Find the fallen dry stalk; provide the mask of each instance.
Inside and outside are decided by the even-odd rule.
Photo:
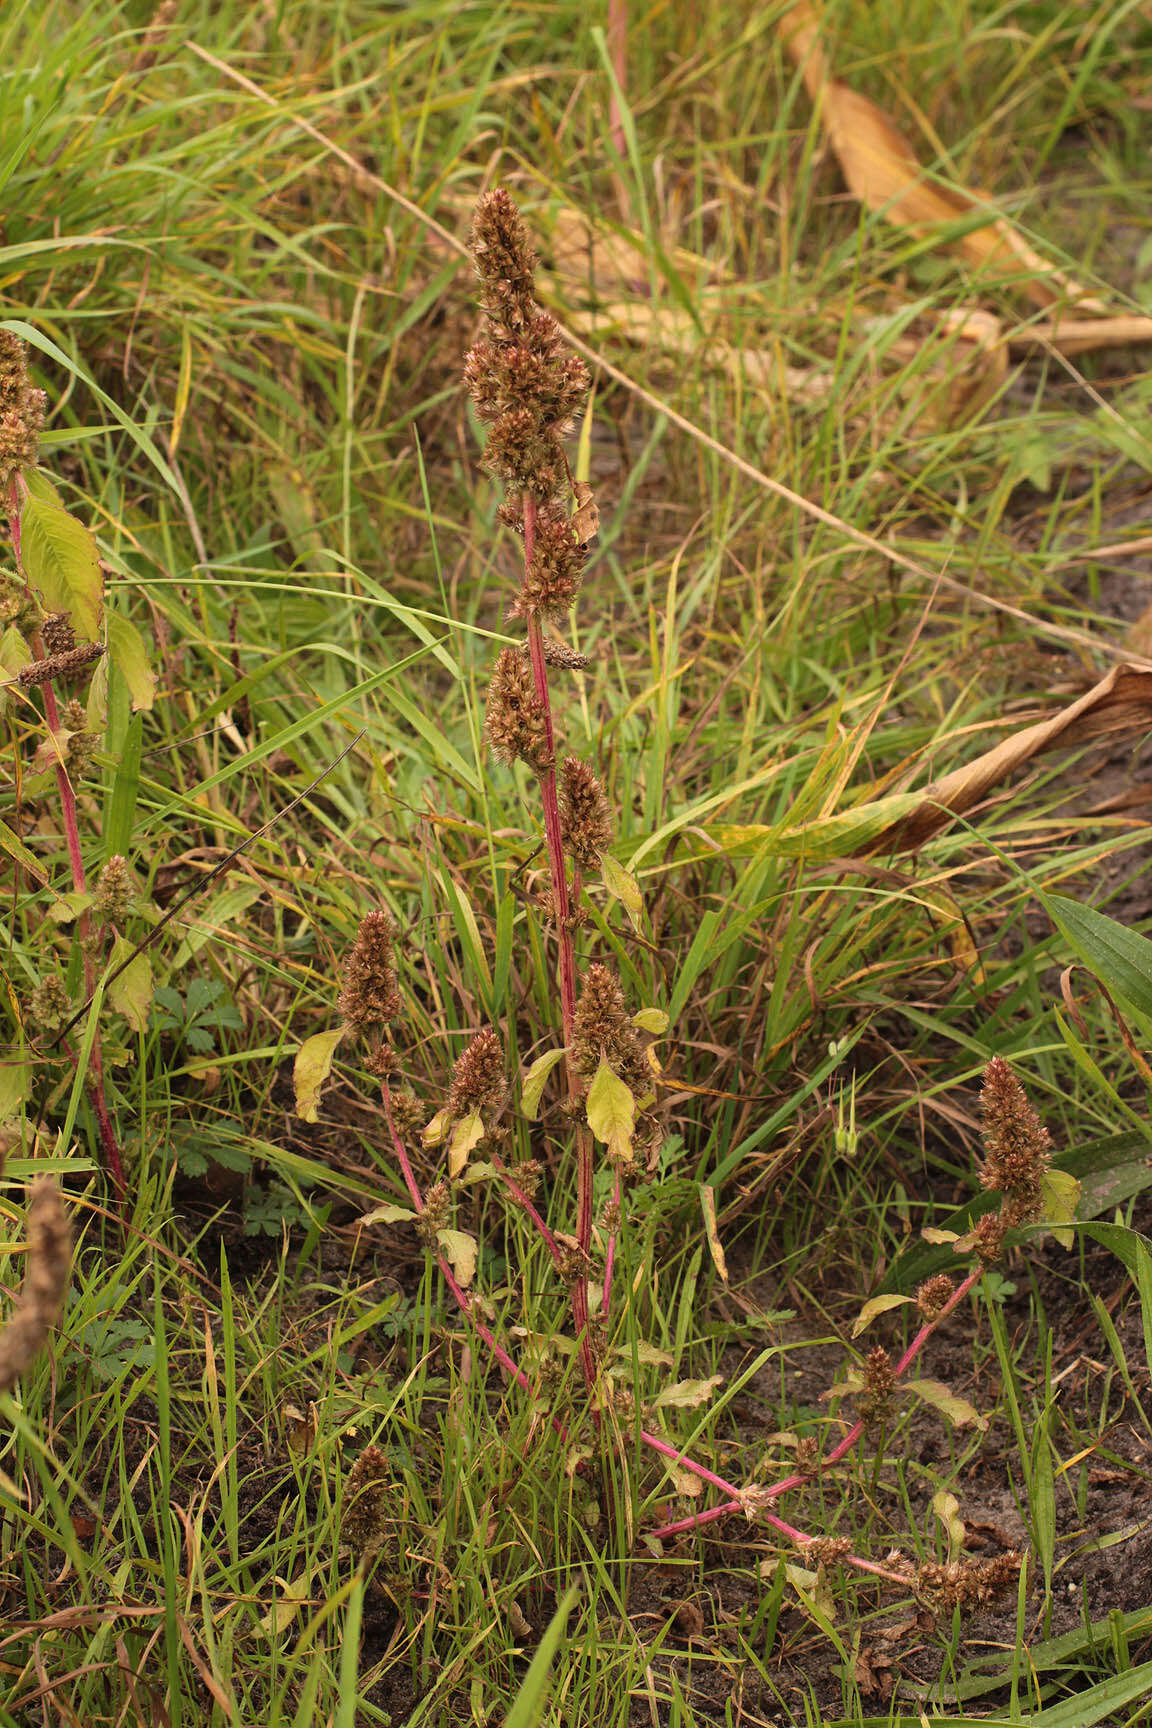
[[[27,1263],[24,1281],[11,1316],[0,1332],[0,1391],[8,1391],[28,1369],[44,1345],[63,1308],[70,1277],[72,1253],[71,1232],[64,1200],[55,1182],[41,1178],[32,1190],[27,1217]]]

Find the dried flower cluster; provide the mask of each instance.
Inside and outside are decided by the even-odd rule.
[[[918,1288],[916,1294],[917,1307],[921,1317],[926,1322],[933,1322],[938,1318],[954,1294],[955,1288],[952,1278],[946,1273],[939,1273],[924,1281]]]
[[[1008,1063],[997,1056],[985,1068],[981,1100],[984,1117],[985,1158],[979,1170],[981,1187],[1003,1194],[1002,1212],[1006,1226],[1010,1228],[1037,1221],[1043,1212],[1042,1178],[1051,1165],[1051,1138]]]
[[[543,772],[552,766],[553,754],[546,710],[535,689],[532,672],[526,655],[519,648],[507,647],[499,654],[489,687],[486,720],[487,736],[494,755],[509,763],[521,759],[538,772]]]
[[[866,1358],[864,1385],[857,1402],[857,1410],[860,1420],[869,1428],[883,1425],[891,1414],[893,1399],[897,1384],[894,1366],[888,1351],[882,1346],[875,1346]]]
[[[369,1445],[362,1451],[354,1464],[344,1485],[341,1507],[340,1527],[343,1540],[359,1555],[370,1554],[380,1546],[386,1534],[388,1503],[394,1488],[390,1466],[384,1453],[374,1445]]]
[[[613,822],[607,798],[597,777],[588,765],[573,755],[563,761],[560,780],[560,816],[565,849],[576,865],[589,872],[599,868],[602,857],[613,837]]]
[[[109,858],[102,870],[95,890],[94,909],[101,922],[119,926],[125,922],[131,909],[133,892],[126,859],[119,853]]]
[[[589,968],[576,1008],[572,1054],[576,1068],[585,1078],[595,1075],[602,1058],[633,1092],[643,1095],[650,1090],[651,1076],[641,1038],[629,1017],[623,991],[615,974],[606,964],[594,963]]]
[[[395,924],[385,911],[373,911],[365,915],[360,924],[357,936],[346,963],[344,988],[339,999],[339,1006],[346,1025],[352,1029],[362,1031],[386,1025],[399,1015],[402,1004],[396,980],[394,954]]]
[[[1016,1585],[1023,1557],[1015,1549],[1007,1551],[988,1560],[963,1559],[945,1564],[925,1563],[917,1568],[914,1586],[917,1594],[938,1611],[950,1612],[955,1606],[971,1611],[985,1608]]]
[[[488,1121],[500,1113],[506,1101],[508,1090],[502,1045],[496,1032],[490,1028],[484,1028],[472,1038],[455,1063],[448,1098],[448,1108],[454,1116],[461,1117],[476,1111]]]
[[[7,492],[15,475],[25,468],[35,466],[38,456],[39,438],[44,422],[47,400],[44,392],[32,387],[28,374],[26,346],[21,339],[8,331],[0,330],[0,489]]]
[[[65,1203],[57,1186],[48,1179],[40,1180],[32,1190],[27,1217],[27,1267],[21,1291],[9,1320],[0,1330],[0,1391],[8,1391],[28,1368],[47,1341],[51,1329],[62,1312],[70,1278],[72,1251],[71,1235]]]

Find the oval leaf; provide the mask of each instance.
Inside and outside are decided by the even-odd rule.
[[[25,498],[21,513],[21,551],[25,571],[49,611],[66,611],[79,641],[93,642],[99,638],[103,587],[96,541],[87,527],[55,502],[29,493]]]
[[[408,1221],[418,1216],[411,1208],[396,1204],[385,1203],[362,1215],[358,1221],[360,1225],[366,1227],[381,1223],[392,1223]]]
[[[122,1015],[134,1031],[140,1034],[146,1032],[153,995],[153,980],[150,956],[146,953],[137,953],[118,976],[109,985],[107,995],[111,1006]],[[111,957],[114,964],[119,964],[124,955],[131,951],[131,944],[118,942]]]
[[[723,1376],[715,1375],[706,1379],[688,1380],[676,1383],[659,1393],[654,1402],[657,1407],[694,1408],[709,1401],[718,1387],[723,1384]]]
[[[1074,1245],[1074,1232],[1066,1226],[1074,1222],[1078,1215],[1081,1185],[1079,1180],[1067,1170],[1050,1169],[1041,1177],[1041,1192],[1043,1208],[1043,1219],[1060,1245],[1069,1251]]]
[[[928,1378],[903,1382],[905,1388],[942,1413],[954,1426],[959,1427],[971,1424],[983,1431],[988,1425],[987,1419],[980,1416],[971,1403],[953,1393],[944,1383]]]
[[[608,852],[602,856],[602,872],[604,884],[610,894],[622,903],[635,931],[643,935],[643,922],[642,918],[643,904],[640,888],[635,878]]]
[[[663,1010],[653,1007],[642,1009],[632,1017],[632,1024],[642,1031],[658,1037],[666,1033],[669,1023],[669,1014]]]
[[[912,1302],[913,1298],[900,1295],[880,1295],[872,1299],[864,1305],[853,1326],[851,1336],[857,1337],[880,1315],[893,1309]]]
[[[632,1142],[636,1105],[632,1092],[602,1058],[589,1090],[586,1101],[587,1121],[596,1139],[605,1145],[610,1156],[624,1163],[631,1161],[633,1151]]]
[[[330,1073],[335,1051],[346,1029],[342,1026],[334,1030],[316,1034],[304,1041],[296,1055],[293,1075],[297,1116],[307,1122],[317,1122],[321,1090]]]
[[[142,635],[130,621],[115,613],[109,613],[107,620],[108,655],[123,677],[128,687],[133,710],[150,710],[153,706],[156,678],[149,665],[147,649]]]
[[[542,1094],[548,1075],[565,1054],[565,1049],[559,1048],[545,1053],[533,1061],[523,1077],[521,1092],[521,1111],[528,1120],[536,1120]]]
[[[464,1168],[470,1152],[484,1137],[484,1124],[478,1111],[473,1111],[461,1119],[454,1128],[448,1156],[450,1178],[456,1178]]]
[[[1130,1008],[1146,1015],[1152,1014],[1152,941],[1091,907],[1061,896],[1043,895],[1043,904],[1076,954],[1110,991]]]
[[[445,1228],[437,1231],[437,1241],[450,1264],[461,1287],[466,1288],[474,1276],[477,1262],[477,1244],[475,1238],[467,1233]]]
[[[421,1131],[421,1139],[425,1148],[432,1149],[442,1144],[450,1124],[451,1114],[446,1107],[434,1115]]]

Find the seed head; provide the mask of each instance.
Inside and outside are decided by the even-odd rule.
[[[50,973],[39,981],[30,992],[27,1003],[27,1012],[31,1020],[44,1031],[57,1031],[65,1023],[70,1011],[70,997],[58,974]]]
[[[0,491],[7,492],[14,475],[23,469],[36,466],[38,456],[39,436],[44,422],[47,400],[44,392],[32,387],[28,376],[26,347],[22,340],[11,332],[0,330]]]
[[[650,1091],[651,1076],[640,1037],[629,1018],[622,989],[614,973],[608,966],[598,963],[590,966],[575,1010],[572,1049],[573,1059],[578,1072],[587,1077],[594,1075],[602,1058],[635,1094]]]
[[[361,922],[356,939],[346,962],[344,988],[339,999],[340,1010],[348,1027],[360,1031],[389,1023],[401,1013],[402,1001],[397,984],[393,954],[395,926],[389,915],[381,909],[367,913]]]
[[[565,849],[574,862],[582,869],[589,872],[598,869],[603,854],[613,839],[613,826],[610,806],[599,780],[588,765],[573,755],[564,760],[561,771],[559,793],[561,824]]]
[[[516,618],[534,611],[544,617],[561,618],[573,604],[579,592],[586,555],[585,549],[576,542],[570,518],[553,502],[541,506],[537,515],[532,554],[519,592],[510,610],[510,616]]]
[[[94,896],[94,909],[100,921],[120,926],[126,921],[131,907],[132,887],[125,858],[117,853],[109,858],[101,872]]]
[[[914,1590],[938,1610],[949,1611],[955,1607],[977,1610],[987,1607],[998,1597],[1016,1586],[1023,1557],[1015,1550],[1009,1550],[989,1560],[965,1559],[944,1564],[926,1563],[917,1568]]]
[[[66,610],[45,617],[41,626],[41,634],[47,653],[51,656],[67,652],[76,646],[75,634],[70,621],[70,615]]]
[[[17,676],[18,683],[25,688],[32,688],[46,683],[54,679],[76,677],[105,655],[104,644],[92,642],[80,644],[60,653],[52,654],[46,658],[30,662],[21,668]]]
[[[394,1490],[390,1466],[386,1457],[378,1447],[370,1445],[364,1449],[355,1462],[345,1483],[341,1504],[341,1537],[358,1554],[371,1552],[380,1546],[386,1531],[388,1502]]]
[[[524,654],[518,648],[506,647],[498,657],[489,687],[487,706],[486,729],[490,746],[497,757],[510,763],[519,757],[538,772],[545,772],[552,762],[547,713],[535,689],[530,666]]]
[[[508,1088],[500,1039],[492,1028],[484,1028],[472,1038],[455,1063],[447,1105],[455,1116],[462,1117],[476,1110],[486,1117],[498,1115],[507,1098]]]
[[[424,1209],[419,1214],[415,1222],[416,1231],[427,1246],[434,1244],[438,1231],[446,1227],[450,1213],[451,1199],[448,1183],[441,1178],[426,1190]]]
[[[984,1119],[984,1140],[986,1156],[979,1172],[981,1186],[1004,1195],[1002,1210],[1006,1226],[1015,1227],[1038,1220],[1043,1211],[1042,1179],[1051,1162],[1051,1138],[1008,1063],[997,1056],[986,1066],[981,1097]]]
[[[983,1265],[987,1268],[998,1262],[1003,1253],[1006,1234],[1009,1227],[1002,1211],[987,1213],[980,1218],[973,1233],[975,1240],[975,1250]]]
[[[876,1346],[870,1351],[865,1366],[864,1386],[857,1405],[859,1417],[867,1428],[886,1421],[891,1411],[893,1395],[897,1384],[893,1364],[888,1351],[882,1346]]]
[[[937,1319],[953,1295],[955,1286],[947,1273],[940,1273],[924,1281],[916,1291],[916,1301],[920,1315],[925,1322],[931,1322]]]

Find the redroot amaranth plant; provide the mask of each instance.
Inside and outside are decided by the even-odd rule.
[[[77,935],[82,956],[86,996],[93,995],[103,931],[93,928],[92,911],[100,912],[90,896],[82,850],[74,781],[87,770],[97,743],[83,704],[72,695],[61,709],[56,686],[85,676],[106,652],[97,636],[101,618],[102,582],[96,545],[85,526],[64,510],[53,487],[36,469],[46,398],[29,380],[24,342],[12,332],[0,329],[0,498],[8,523],[17,577],[0,600],[8,629],[0,646],[0,661],[12,673],[9,682],[26,703],[38,692],[48,737],[34,765],[54,769],[78,915]],[[120,1152],[106,1100],[101,1044],[98,1029],[92,1040],[86,1086],[97,1120],[105,1165],[121,1201],[126,1191]],[[49,972],[29,1000],[30,1018],[44,1030],[55,1030],[68,1015],[60,981]]]
[[[563,349],[557,325],[533,300],[533,259],[517,208],[499,189],[481,199],[472,238],[487,329],[466,359],[466,384],[488,433],[484,464],[507,488],[499,517],[523,542],[523,577],[509,615],[524,622],[525,640],[500,653],[489,686],[485,735],[496,757],[526,764],[539,794],[550,875],[538,908],[555,934],[564,1048],[537,1060],[524,1080],[520,1110],[533,1120],[548,1073],[562,1061],[577,1180],[576,1235],[558,1236],[535,1207],[536,1164],[505,1167],[497,1150],[504,1137],[498,1122],[508,1097],[503,1044],[492,1026],[478,1032],[456,1062],[445,1107],[422,1132],[426,1147],[449,1139],[448,1175],[422,1194],[404,1136],[420,1119],[417,1105],[391,1085],[397,1063],[388,1028],[401,1009],[393,956],[395,929],[383,911],[367,914],[349,958],[341,1004],[346,1027],[367,1042],[366,1066],[379,1077],[390,1136],[415,1211],[383,1206],[368,1218],[412,1217],[472,1327],[518,1384],[529,1390],[529,1378],[491,1334],[466,1291],[475,1261],[474,1245],[451,1228],[452,1186],[475,1146],[488,1143],[491,1164],[509,1199],[533,1221],[568,1292],[589,1407],[596,1421],[619,1393],[599,1370],[599,1328],[610,1312],[614,1239],[622,1217],[622,1179],[654,1165],[661,1133],[653,1113],[653,1072],[638,1025],[655,1026],[651,1011],[632,1017],[613,969],[599,961],[578,972],[573,933],[585,921],[584,878],[600,868],[613,833],[610,807],[592,768],[572,755],[558,764],[549,670],[579,664],[579,656],[544,628],[562,622],[581,589],[591,498],[571,477],[561,440],[589,387],[584,365]],[[828,1456],[803,1456],[798,1471],[771,1486],[740,1490],[654,1433],[639,1431],[646,1446],[692,1470],[728,1497],[719,1507],[660,1527],[658,1535],[672,1535],[734,1512],[759,1516],[821,1563],[842,1561],[949,1602],[981,1602],[1015,1573],[1018,1556],[979,1570],[964,1566],[915,1571],[897,1560],[880,1565],[852,1554],[846,1543],[818,1539],[776,1516],[768,1506],[848,1455],[869,1424],[882,1423],[905,1375],[935,1328],[971,1292],[1011,1229],[1040,1217],[1048,1141],[1005,1063],[993,1062],[984,1088],[987,1156],[980,1178],[1005,1196],[995,1229],[987,1223],[957,1249],[976,1251],[978,1261],[958,1285],[946,1274],[927,1280],[916,1296],[923,1325],[897,1362],[880,1347],[871,1353],[860,1389],[859,1419]],[[604,1259],[598,1314],[590,1314],[590,1276],[594,1269],[593,1175],[597,1142],[615,1168],[615,1197],[601,1222]]]

